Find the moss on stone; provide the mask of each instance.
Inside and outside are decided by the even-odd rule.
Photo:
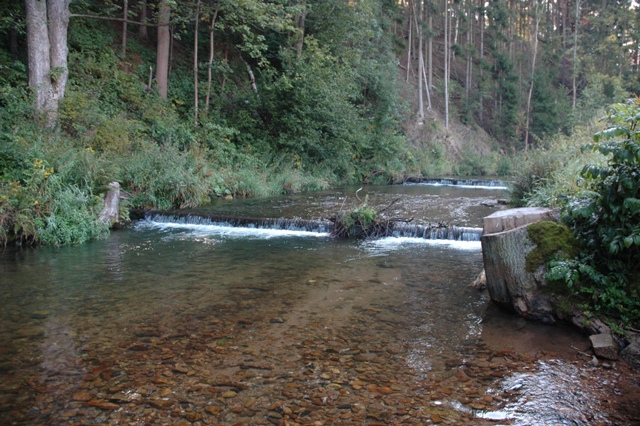
[[[527,235],[530,240],[536,247],[527,254],[525,267],[528,272],[533,272],[540,266],[555,257],[574,258],[578,253],[578,248],[577,243],[572,232],[563,224],[551,221],[539,221],[528,226],[527,231]]]

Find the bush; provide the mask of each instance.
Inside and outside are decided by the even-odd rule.
[[[557,156],[554,152],[545,150],[537,150],[526,154],[516,161],[517,164],[510,188],[510,204],[515,207],[521,207],[530,204],[530,200],[537,191],[546,186],[551,178],[558,168],[558,160]],[[543,205],[547,205],[546,201]]]
[[[49,194],[51,198],[47,216],[38,222],[39,227],[37,236],[41,243],[52,245],[73,244],[82,243],[94,239],[108,236],[108,226],[96,220],[102,206],[102,197],[92,195],[86,191],[72,185],[61,185],[56,182]],[[55,182],[55,178],[50,181]]]
[[[195,207],[210,201],[210,196],[220,190],[220,178],[208,162],[205,155],[197,148],[181,152],[175,145],[168,145],[160,146],[151,142],[143,142],[135,152],[125,156],[118,157],[118,165],[120,169],[120,177],[123,186],[132,196],[130,202],[133,207],[166,209]]]
[[[549,278],[564,280],[576,293],[586,297],[590,309],[629,323],[637,324],[640,319],[640,135],[636,130],[640,113],[640,104],[635,101],[627,104],[616,104],[609,109],[609,117],[612,127],[596,134],[594,138],[595,143],[586,147],[609,158],[606,165],[589,165],[584,167],[581,173],[583,190],[579,196],[573,198],[565,210],[564,219],[577,237],[581,245],[581,253],[576,259],[552,261]]]
[[[81,187],[69,181],[69,175],[40,156],[33,149],[25,152],[18,152],[20,168],[14,171],[15,181],[5,178],[0,181],[0,241],[6,244],[7,240],[15,239],[23,243],[41,243],[55,245],[80,243],[107,235],[108,228],[96,220],[102,205],[102,197],[94,196],[88,186]]]

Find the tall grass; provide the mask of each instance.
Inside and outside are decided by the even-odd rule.
[[[578,194],[581,190],[580,170],[587,164],[603,164],[606,160],[604,156],[591,150],[584,150],[585,145],[592,142],[593,134],[605,127],[602,122],[594,120],[584,125],[576,128],[570,136],[560,135],[546,142],[543,147],[522,153],[514,159],[514,170],[511,191],[510,204],[516,207],[525,206],[534,206],[558,208],[564,206],[571,196]]]

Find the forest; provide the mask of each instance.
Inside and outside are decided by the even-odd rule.
[[[556,138],[573,138],[609,104],[621,102],[640,89],[638,80],[640,25],[638,10],[628,1],[547,0],[497,1],[321,0],[24,0],[0,0],[0,242],[60,244],[78,243],[107,234],[107,227],[95,221],[109,182],[119,181],[126,196],[121,208],[124,218],[130,208],[177,208],[198,206],[220,196],[261,196],[326,188],[347,183],[399,183],[406,175],[509,175],[521,169],[518,162],[544,152]]]

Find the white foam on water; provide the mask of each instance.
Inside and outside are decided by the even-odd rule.
[[[245,238],[268,239],[282,237],[327,237],[331,234],[327,233],[279,229],[274,229],[247,227],[236,227],[220,225],[185,224],[168,222],[156,222],[147,219],[138,222],[135,227],[136,229],[179,230],[188,231],[191,236],[199,237],[215,236],[237,238]]]
[[[448,248],[456,250],[473,251],[481,251],[481,245],[480,241],[466,241],[444,240],[434,240],[421,238],[403,237],[387,237],[377,240],[367,241],[365,244],[365,248],[374,252],[384,252],[401,249],[410,246],[420,245],[423,246],[434,246]]]
[[[438,187],[440,186],[444,186],[460,188],[479,189],[485,189],[494,190],[492,189],[501,190],[507,190],[508,188],[507,186],[489,185],[469,185],[448,183],[436,182],[430,183],[432,182],[422,182],[418,183],[406,183],[403,185],[412,186],[410,185],[434,186]]]

